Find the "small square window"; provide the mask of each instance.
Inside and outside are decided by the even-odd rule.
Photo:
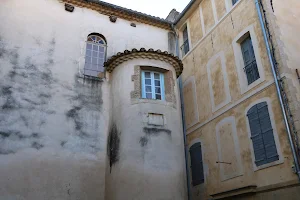
[[[142,71],[142,98],[164,100],[164,76],[162,73],[147,71]]]

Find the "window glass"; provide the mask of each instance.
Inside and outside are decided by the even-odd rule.
[[[246,74],[247,80],[249,85],[255,81],[260,78],[255,56],[251,39],[251,37],[249,36],[241,43],[241,47],[243,56],[244,64],[245,64],[244,71]]]
[[[147,71],[143,71],[142,74],[142,98],[164,100],[164,86],[163,84],[164,80],[164,76],[162,73]]]
[[[101,37],[97,35],[91,35],[87,38],[86,51],[85,64],[84,71],[84,75],[97,77],[99,73],[104,71],[104,67],[103,67],[105,59],[106,44],[105,40]]]
[[[236,2],[238,2],[238,0],[232,0],[232,5],[235,5]]]
[[[188,34],[187,25],[183,31],[183,45],[181,46],[182,56],[186,55],[188,53],[189,49],[189,43]]]

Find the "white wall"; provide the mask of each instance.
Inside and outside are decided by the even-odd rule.
[[[0,199],[29,199],[33,200],[50,199],[98,199],[104,199],[105,181],[107,137],[110,123],[110,84],[105,80],[101,82],[84,80],[78,76],[78,72],[83,66],[85,41],[88,34],[95,32],[103,34],[108,42],[108,56],[125,49],[145,47],[164,50],[168,48],[167,31],[138,23],[136,28],[130,27],[130,22],[120,19],[115,23],[111,23],[108,17],[84,8],[76,8],[73,13],[65,12],[64,5],[55,0],[2,0],[0,8],[0,149]]]
[[[125,62],[113,70],[112,75],[112,91],[114,91],[112,111],[113,115],[112,121],[117,127],[120,141],[119,146],[119,160],[115,162],[111,169],[111,173],[107,173],[106,195],[108,200],[134,199],[155,200],[159,199],[170,200],[182,200],[186,198],[185,181],[185,169],[183,135],[180,114],[180,102],[177,83],[174,88],[177,101],[176,105],[166,103],[165,101],[140,99],[137,101],[131,101],[130,92],[134,90],[134,82],[130,79],[134,72],[134,66],[147,66],[156,67],[172,71],[174,80],[176,76],[174,68],[169,64],[163,61],[144,59],[139,58]],[[155,126],[148,124],[148,113],[162,114],[164,117],[164,126]],[[153,132],[147,132],[144,128],[154,128]]]

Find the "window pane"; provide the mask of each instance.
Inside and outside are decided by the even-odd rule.
[[[98,51],[98,45],[93,45],[93,49],[94,51]]]
[[[145,84],[147,85],[151,85],[151,79],[145,79]]]
[[[91,53],[92,54],[90,50],[86,50],[86,56],[87,56],[91,57]]]
[[[156,99],[161,100],[161,95],[156,94]]]
[[[87,44],[87,49],[91,50],[92,48],[92,44],[87,43],[89,44]]]
[[[155,89],[155,93],[160,94],[161,92],[161,88],[160,87],[156,87]]]
[[[150,72],[145,72],[145,76],[146,78],[150,78],[151,76],[150,77]]]
[[[102,40],[99,41],[100,44],[104,44],[104,41]]]
[[[92,66],[88,63],[85,64],[85,69],[90,69],[91,67]]]
[[[98,59],[98,65],[103,65],[104,61],[103,59]]]
[[[86,57],[85,62],[87,63],[91,63],[91,57]]]
[[[151,91],[151,86],[146,86],[146,92],[151,92],[152,90]]]
[[[104,53],[99,53],[98,56],[100,58],[104,58]]]
[[[155,86],[160,86],[160,81],[159,80],[155,80]]]
[[[97,58],[92,58],[92,62],[93,64],[97,64]]]
[[[97,51],[93,51],[93,57],[98,57],[98,52]]]
[[[152,99],[152,93],[146,93],[146,98],[148,99]]]
[[[158,73],[154,73],[154,78],[160,80],[160,75]]]
[[[99,47],[99,52],[104,52],[104,47],[100,46]]]

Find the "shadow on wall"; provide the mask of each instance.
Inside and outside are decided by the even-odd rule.
[[[107,149],[109,159],[110,167],[110,174],[112,170],[112,166],[119,161],[119,157],[120,141],[120,137],[121,131],[120,133],[115,123],[112,124],[109,134],[108,143],[107,148],[108,146],[108,151]]]
[[[100,125],[99,120],[101,116],[102,96],[101,87],[102,83],[96,80],[85,80],[75,76],[75,81],[61,80],[54,75],[55,66],[61,65],[66,67],[66,65],[55,61],[54,57],[56,42],[54,35],[50,41],[43,43],[40,39],[32,38],[34,42],[32,48],[28,49],[21,47],[15,46],[5,42],[0,35],[0,140],[0,155],[16,153],[22,149],[31,148],[39,150],[45,147],[54,148],[60,146],[75,153],[80,152],[94,154],[102,149],[103,142],[99,131]],[[59,103],[65,103],[71,107],[62,113]],[[58,140],[55,136],[59,135],[66,140]],[[62,127],[59,129],[53,129],[53,126]],[[68,124],[73,124],[73,128],[69,128]],[[49,145],[57,144],[57,146],[46,146]],[[51,132],[51,130],[59,130],[55,132]],[[63,62],[67,61],[63,58]]]

